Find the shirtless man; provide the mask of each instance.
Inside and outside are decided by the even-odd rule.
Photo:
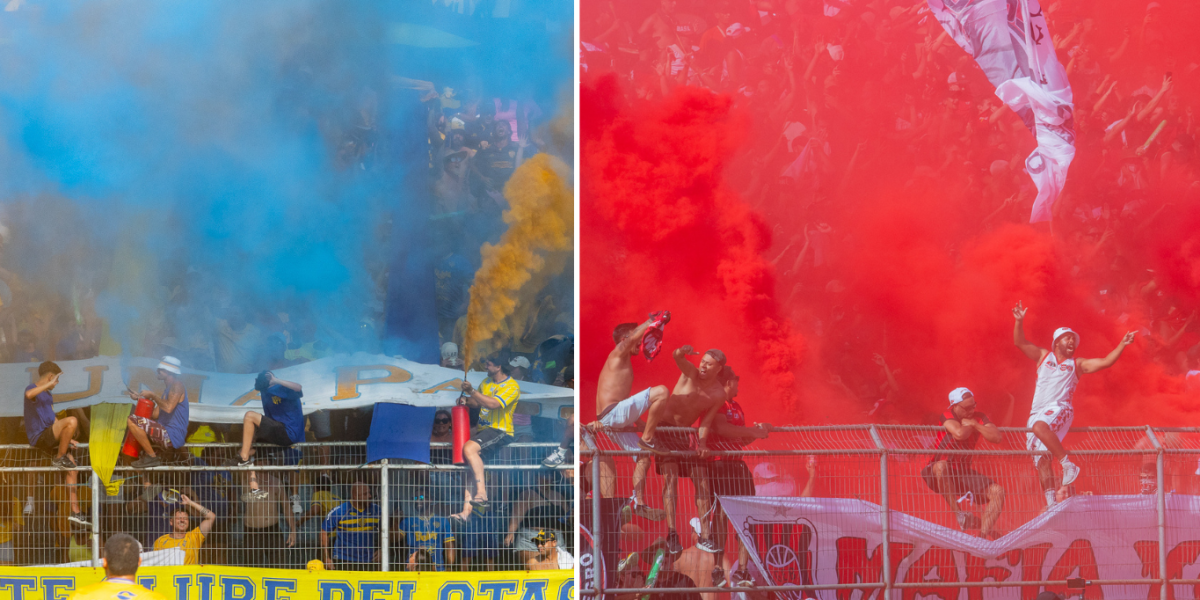
[[[668,533],[667,541],[670,554],[678,554],[682,549],[674,526],[680,465],[686,468],[685,475],[691,477],[696,488],[696,507],[700,515],[707,515],[711,502],[711,492],[703,459],[707,457],[707,441],[712,431],[713,420],[727,399],[725,388],[719,377],[726,362],[726,355],[719,349],[710,349],[702,357],[697,367],[688,360],[688,356],[699,355],[689,344],[674,351],[674,358],[682,374],[667,401],[651,405],[642,437],[638,441],[640,447],[657,455],[656,471],[665,478],[664,505],[667,512]],[[671,452],[685,452],[693,450],[689,434],[664,432],[656,437],[656,429],[660,422],[668,426],[692,427],[699,420],[699,433],[695,448],[697,459],[668,457]],[[696,546],[702,550],[715,553],[717,548],[710,535],[708,519],[701,519],[701,539]]]
[[[1027,311],[1019,302],[1013,310],[1015,320],[1014,343],[1027,357],[1038,362],[1036,386],[1027,426],[1033,430],[1027,436],[1027,448],[1032,451],[1048,452],[1061,463],[1063,471],[1062,486],[1069,486],[1079,475],[1079,467],[1071,462],[1061,442],[1071,425],[1073,418],[1072,399],[1081,374],[1089,374],[1112,366],[1120,356],[1124,348],[1134,340],[1135,331],[1128,332],[1114,350],[1103,359],[1075,359],[1074,354],[1079,341],[1079,335],[1065,326],[1054,332],[1051,351],[1037,346],[1027,341],[1023,332],[1023,320]],[[1056,488],[1051,465],[1042,454],[1033,457],[1048,507],[1055,503]]]

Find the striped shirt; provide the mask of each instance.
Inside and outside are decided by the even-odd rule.
[[[519,384],[513,377],[509,377],[500,383],[496,383],[490,377],[483,380],[478,389],[481,394],[495,398],[502,403],[502,408],[490,409],[485,407],[480,410],[479,424],[497,429],[511,436],[514,435],[513,415],[516,409],[520,395]]]
[[[350,502],[344,502],[327,515],[321,527],[324,532],[337,534],[331,549],[333,559],[345,562],[368,563],[374,561],[374,553],[379,547],[381,510],[377,504],[371,504],[361,511],[356,510]]]

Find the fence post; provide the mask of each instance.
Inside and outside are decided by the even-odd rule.
[[[91,501],[92,523],[92,564],[93,568],[98,568],[101,566],[100,561],[100,531],[99,527],[100,513],[100,494],[105,492],[100,484],[99,476],[93,471],[88,470],[91,474],[91,484],[92,496]]]
[[[380,529],[380,540],[381,572],[389,572],[389,554],[390,550],[389,545],[390,506],[389,497],[389,478],[388,459],[381,459],[380,487],[381,516]]]
[[[882,574],[884,586],[881,599],[886,600],[890,597],[893,583],[890,568],[890,521],[888,471],[888,454],[875,425],[870,425],[870,431],[871,437],[880,453],[880,472],[881,492],[880,515],[882,538]]]
[[[594,581],[596,594],[593,600],[601,600],[604,588],[603,581],[606,575],[607,564],[604,569],[600,568],[603,558],[600,526],[601,522],[601,498],[603,486],[600,480],[600,462],[601,458],[599,444],[594,443],[592,450],[592,490],[593,494],[592,503],[593,516],[592,523],[592,560],[593,566],[596,570]]]
[[[1156,452],[1156,472],[1157,483],[1156,487],[1158,542],[1158,557],[1160,576],[1162,583],[1160,590],[1160,600],[1168,599],[1166,560],[1167,549],[1166,545],[1165,500],[1164,449],[1150,426],[1146,426],[1146,433]]]

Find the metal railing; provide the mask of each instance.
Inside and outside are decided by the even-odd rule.
[[[927,481],[940,426],[863,425],[769,428],[770,436],[737,451],[710,452],[711,456],[743,461],[754,479],[754,496],[806,497],[810,509],[831,498],[857,500],[857,511],[875,510],[877,514],[845,514],[843,527],[859,527],[866,538],[878,539],[881,568],[879,580],[830,583],[801,582],[771,585],[761,575],[745,588],[712,587],[707,565],[720,566],[727,582],[732,570],[720,562],[722,556],[737,557],[738,527],[713,518],[714,488],[730,487],[714,479],[717,469],[691,451],[674,452],[666,458],[679,463],[675,506],[667,506],[663,457],[654,457],[646,476],[642,501],[651,507],[641,518],[625,508],[617,520],[611,514],[632,495],[635,460],[650,453],[620,449],[599,435],[600,447],[580,450],[585,488],[590,488],[581,523],[592,532],[590,565],[605,564],[604,573],[581,585],[583,595],[760,592],[781,592],[780,597],[807,598],[822,590],[840,600],[861,589],[861,597],[909,598],[916,591],[952,587],[972,598],[982,598],[965,589],[1022,586],[1028,599],[1044,588],[1083,597],[1081,586],[1141,586],[1136,597],[1173,597],[1200,580],[1183,576],[1196,570],[1189,553],[1181,566],[1167,563],[1186,544],[1196,545],[1200,556],[1200,542],[1184,542],[1182,530],[1200,515],[1200,497],[1182,513],[1169,511],[1168,497],[1184,501],[1200,494],[1200,428],[1111,427],[1072,428],[1064,444],[1083,474],[1073,485],[1063,487],[1056,468],[1051,488],[1057,505],[1074,496],[1143,497],[1141,514],[1087,513],[1097,531],[1117,532],[1142,517],[1152,520],[1153,539],[1139,542],[1138,556],[1125,546],[1120,570],[1140,576],[1107,579],[1068,572],[1052,579],[1022,572],[1005,580],[942,581],[894,580],[906,553],[894,556],[897,542],[896,519],[913,517],[944,528],[980,537],[987,500],[963,493],[954,506]],[[976,538],[979,544],[990,543],[1048,513],[1049,503],[1032,458],[1049,454],[1026,450],[1027,428],[1000,428],[1001,443],[979,442],[974,450],[936,450],[950,460],[969,458],[970,467],[1000,488],[999,514],[988,538]],[[688,530],[705,520],[719,548],[713,562],[691,560],[703,555],[693,551],[686,566],[675,574],[689,573],[691,586],[643,587],[657,548],[665,548],[672,530],[678,533],[685,558],[702,538]],[[1116,544],[1099,535],[1088,551],[1117,553]],[[1130,588],[1110,587],[1103,591],[1106,598],[1125,597]],[[694,428],[659,427],[660,432],[695,435]],[[604,463],[611,465],[614,480],[602,481]],[[669,558],[661,570],[673,570]],[[732,502],[745,495],[727,494]],[[614,488],[610,499],[601,491]]]
[[[364,570],[523,570],[539,549],[530,539],[541,529],[556,530],[558,545],[574,554],[573,465],[550,469],[539,464],[558,444],[548,443],[513,443],[485,463],[485,488],[490,506],[473,509],[463,521],[448,518],[465,511],[464,466],[450,464],[450,444],[431,444],[433,464],[387,460],[365,465],[365,443],[359,442],[297,444],[290,449],[256,445],[258,457],[254,466],[238,467],[238,444],[190,444],[157,467],[142,469],[117,465],[108,488],[91,469],[85,443],[73,452],[79,466],[71,471],[54,468],[48,455],[25,445],[0,445],[0,565],[47,565],[82,563],[99,566],[100,547],[108,535],[122,531],[139,539],[146,550],[176,546],[199,546],[187,559],[202,564],[303,568],[311,560],[332,557],[337,567]],[[351,501],[357,483],[365,484],[365,497],[356,509]],[[197,529],[204,536],[198,545],[189,540]],[[328,554],[321,544],[322,530],[330,540]],[[262,494],[251,494],[251,474]],[[72,471],[77,474],[73,485],[66,483]]]

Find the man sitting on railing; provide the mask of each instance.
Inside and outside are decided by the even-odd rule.
[[[62,372],[55,362],[45,361],[38,368],[38,381],[25,388],[24,421],[29,443],[36,448],[54,456],[52,465],[61,469],[72,469],[77,466],[73,456],[68,450],[74,445],[74,439],[78,426],[78,420],[73,415],[57,420],[53,407],[53,396],[51,392],[57,385]],[[73,527],[84,527],[89,524],[83,519],[76,489],[78,471],[70,470],[65,476],[70,507],[69,521]]]
[[[145,468],[159,466],[162,462],[154,448],[183,448],[189,423],[189,403],[187,391],[180,378],[182,374],[180,360],[174,357],[166,356],[160,362],[156,369],[157,377],[167,385],[162,395],[147,390],[130,396],[136,400],[140,397],[150,398],[155,404],[151,417],[147,418],[134,415],[128,416],[127,431],[138,443],[144,454],[131,465],[137,468]]]
[[[263,410],[262,414],[250,410],[245,413],[243,421],[243,439],[239,455],[240,461],[238,466],[252,466],[255,461],[252,446],[255,442],[266,443],[288,448],[305,440],[305,420],[302,405],[303,390],[301,384],[277,379],[271,371],[262,371],[255,380],[255,390],[260,393]],[[304,513],[300,503],[298,476],[291,474],[291,500],[293,513],[298,514]],[[266,499],[267,493],[259,487],[255,472],[251,471],[248,476],[250,492],[257,500]]]
[[[1003,488],[989,478],[971,468],[972,457],[968,454],[940,454],[944,450],[973,450],[981,437],[996,445],[1003,439],[998,429],[983,413],[976,410],[977,403],[971,391],[961,386],[949,394],[950,406],[942,416],[944,431],[939,433],[935,446],[935,452],[929,464],[922,469],[921,474],[928,487],[942,496],[951,511],[955,513],[959,527],[965,531],[979,526],[981,538],[993,539],[997,536],[994,526],[1003,506],[1005,492]],[[972,495],[974,502],[987,505],[982,522],[974,514],[961,511],[957,500],[968,494]]]
[[[476,390],[467,380],[462,385],[464,403],[471,407],[480,407],[479,425],[472,429],[470,438],[463,447],[463,457],[468,464],[463,511],[450,516],[451,520],[465,526],[473,508],[487,509],[490,505],[484,483],[484,455],[490,457],[514,439],[513,415],[516,409],[520,395],[519,383],[509,375],[511,366],[499,356],[491,356],[484,361],[488,375]]]

